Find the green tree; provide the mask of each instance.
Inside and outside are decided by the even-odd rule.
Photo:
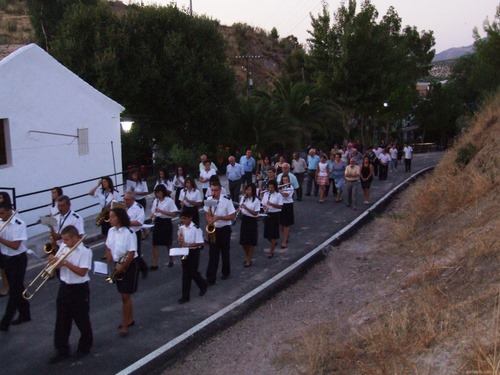
[[[118,17],[110,13],[105,3],[95,7],[77,6],[65,14],[53,43],[55,57],[88,82],[126,107],[127,111],[141,130],[137,146],[150,148],[152,139],[167,149],[175,144],[194,151],[194,145],[205,143],[210,148],[207,152],[214,151],[219,143],[225,138],[229,124],[230,110],[235,98],[234,72],[226,63],[224,39],[218,31],[216,22],[203,17],[191,17],[174,7],[145,7],[131,6],[125,15]]]
[[[97,5],[99,1],[97,0],[25,0],[28,8],[28,12],[33,26],[38,44],[43,45],[48,52],[51,43],[58,30],[59,24],[65,13],[71,6],[79,4],[93,5]]]
[[[346,137],[363,134],[367,119],[380,116],[381,105],[385,102],[391,102],[391,111],[404,117],[410,111],[412,102],[415,98],[415,84],[418,78],[429,69],[434,53],[431,49],[434,44],[432,32],[419,33],[416,29],[408,26],[403,29],[400,18],[392,6],[378,23],[378,12],[369,0],[362,1],[360,12],[356,12],[356,2],[351,0],[346,4],[341,5],[335,14],[333,24],[326,7],[317,18],[312,17],[312,28],[310,42],[311,50],[309,63],[315,80],[331,99],[337,103],[343,113],[349,113],[349,118],[344,129]],[[370,124],[380,123],[373,120]],[[376,128],[369,131],[374,133]]]

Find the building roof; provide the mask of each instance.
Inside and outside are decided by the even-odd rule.
[[[1,60],[9,55],[18,49],[24,46],[25,45],[0,45],[0,60]]]

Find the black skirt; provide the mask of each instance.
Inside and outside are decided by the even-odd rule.
[[[282,209],[280,215],[280,225],[286,226],[290,226],[294,224],[294,211],[293,202],[291,203],[287,203],[283,204]]]
[[[242,215],[241,222],[240,233],[240,237],[239,244],[245,246],[256,246],[258,239],[258,224],[257,217],[253,217],[245,215]]]
[[[280,212],[275,212],[273,213],[267,213],[268,216],[264,218],[264,238],[268,239],[269,240],[274,239],[278,239],[280,238],[279,234],[280,216]]]
[[[132,294],[136,292],[138,287],[138,269],[137,258],[133,258],[135,259],[130,263],[128,268],[124,275],[122,280],[117,280],[116,283],[118,292],[122,294]]]
[[[155,246],[172,246],[172,230],[173,232],[172,224],[172,220],[168,218],[156,218],[153,231],[153,235],[152,244]]]

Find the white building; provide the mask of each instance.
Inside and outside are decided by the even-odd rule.
[[[37,45],[31,44],[24,46],[0,46],[0,190],[6,191],[12,196],[15,188],[16,205],[27,224],[29,237],[48,230],[44,226],[34,225],[40,216],[48,214],[51,200],[49,189],[55,186],[62,186],[65,194],[72,198],[72,208],[85,217],[99,212],[99,207],[90,207],[98,202],[86,195],[100,176],[111,175],[122,170],[120,130],[120,115],[124,108],[92,87],[57,61]],[[116,177],[118,184],[122,183],[121,175]]]

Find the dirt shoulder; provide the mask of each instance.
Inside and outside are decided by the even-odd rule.
[[[348,336],[360,326],[377,318],[380,305],[390,300],[397,300],[401,292],[401,277],[410,271],[399,268],[404,262],[404,254],[386,253],[384,249],[391,236],[390,222],[381,217],[367,224],[349,240],[334,249],[326,259],[315,266],[300,280],[248,315],[239,322],[216,336],[193,351],[188,356],[168,370],[165,374],[266,374],[290,374],[320,366],[310,362],[315,360],[314,353],[326,349],[320,346],[329,345],[326,333],[336,330],[335,337]],[[399,201],[395,201],[383,216],[388,214]],[[302,357],[297,351],[304,353],[302,366],[298,360]]]

